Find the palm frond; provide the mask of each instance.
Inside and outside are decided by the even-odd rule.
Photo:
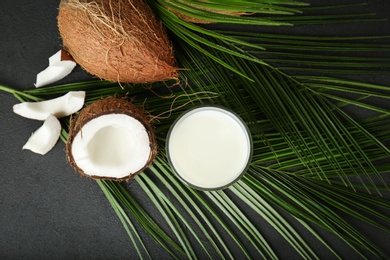
[[[87,103],[109,95],[132,97],[133,102],[148,111],[153,119],[160,149],[154,165],[134,179],[153,205],[155,212],[152,217],[122,183],[99,181],[99,185],[121,221],[140,257],[151,257],[143,241],[139,227],[174,258],[196,258],[201,254],[207,257],[232,258],[236,256],[252,258],[251,252],[255,251],[257,257],[276,259],[278,255],[267,236],[246,211],[237,204],[237,199],[274,229],[302,258],[311,259],[320,257],[310,246],[310,239],[299,233],[296,227],[284,214],[288,213],[332,254],[337,257],[342,257],[314,228],[319,227],[335,235],[358,254],[364,257],[368,254],[385,258],[384,253],[359,231],[359,227],[348,222],[343,215],[390,233],[388,212],[390,205],[389,199],[380,197],[390,189],[383,175],[390,172],[389,155],[389,112],[388,103],[390,87],[333,77],[334,73],[340,74],[389,72],[389,36],[310,36],[259,32],[261,26],[290,26],[294,24],[326,24],[338,22],[375,21],[371,14],[333,14],[331,10],[358,6],[361,4],[308,7],[305,3],[283,0],[250,1],[243,0],[215,1],[158,0],[149,2],[172,35],[179,65],[185,69],[180,71],[181,84],[168,88],[169,83],[159,83],[148,85],[124,85],[101,81],[92,81],[21,91],[0,86],[0,90],[9,92],[21,101],[28,100],[38,101],[73,90],[87,90]],[[194,105],[203,103],[217,103],[232,109],[241,116],[251,130],[254,142],[253,162],[243,179],[225,191],[200,192],[187,187],[177,179],[170,168],[165,155],[165,137],[172,122],[184,111]],[[241,30],[236,31],[197,25],[184,21],[178,14],[223,24],[257,26],[257,32]],[[359,118],[347,111],[349,106],[362,108],[373,113],[365,118]],[[66,141],[69,118],[63,121],[62,139]],[[252,13],[252,16],[235,16],[226,11]],[[331,11],[323,16],[314,12]],[[382,102],[369,103],[372,97]],[[231,244],[238,250],[234,253]]]

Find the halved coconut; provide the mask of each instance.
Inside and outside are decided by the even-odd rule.
[[[110,97],[98,101],[88,106],[71,122],[68,140],[66,146],[67,157],[70,164],[82,175],[95,179],[128,180],[148,167],[153,161],[157,152],[157,148],[152,127],[148,121],[146,115],[137,107],[124,99],[118,98]]]

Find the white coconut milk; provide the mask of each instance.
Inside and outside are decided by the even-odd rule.
[[[168,155],[173,168],[178,175],[186,182],[196,187],[206,189],[216,189],[224,187],[238,179],[246,167],[251,156],[251,139],[246,127],[239,118],[232,113],[219,107],[208,106],[194,109],[190,111],[180,118],[172,128],[168,140]]]

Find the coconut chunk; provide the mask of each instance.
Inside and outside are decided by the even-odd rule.
[[[70,57],[66,55],[64,50],[61,50],[49,58],[49,66],[44,70],[37,74],[35,86],[38,88],[55,82],[65,77],[70,74],[76,65],[76,64]]]
[[[119,181],[124,180],[128,180],[151,165],[157,153],[157,147],[152,127],[143,111],[138,108],[132,103],[120,98],[109,97],[95,102],[84,109],[71,121],[68,138],[66,146],[67,157],[70,164],[83,176],[89,177],[93,179],[106,179]]]
[[[85,91],[71,91],[66,94],[62,96],[49,100],[42,101],[38,102],[25,102],[13,105],[13,111],[17,114],[24,117],[37,120],[45,120],[51,114],[58,118],[64,117],[72,114],[76,112],[82,108],[84,104],[85,95]]]
[[[41,127],[36,130],[31,136],[23,147],[23,149],[26,149],[38,154],[44,155],[54,147],[58,140],[61,132],[61,125],[58,119],[53,115],[49,115]]]

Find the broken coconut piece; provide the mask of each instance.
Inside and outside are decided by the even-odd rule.
[[[54,147],[58,140],[61,132],[61,125],[58,119],[53,115],[49,115],[41,127],[36,130],[31,136],[23,147],[23,149],[26,149],[38,154],[44,155]]]
[[[72,114],[76,112],[82,108],[84,104],[85,95],[85,91],[71,91],[66,94],[62,96],[49,100],[42,101],[38,102],[25,102],[13,105],[13,111],[17,114],[27,118],[38,120],[44,120],[51,114],[59,118],[67,116]]]
[[[35,86],[38,88],[52,83],[60,80],[70,74],[76,65],[75,61],[63,50],[61,50],[49,58],[49,66],[44,70],[37,74]]]
[[[157,148],[152,127],[149,122],[144,112],[131,103],[123,99],[119,98],[110,97],[95,102],[83,109],[75,119],[71,121],[66,148],[67,157],[70,164],[83,176],[91,177],[91,179],[128,180],[148,167],[153,161],[157,152]]]

